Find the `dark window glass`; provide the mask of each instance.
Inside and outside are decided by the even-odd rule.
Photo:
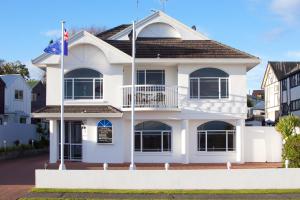
[[[72,99],[73,97],[73,81],[70,79],[65,79],[65,86],[64,84],[65,88],[64,90],[65,92],[65,99]]]
[[[138,70],[137,73],[137,84],[140,85],[145,85],[143,84],[152,85],[165,85],[165,74],[164,70]]]
[[[208,132],[207,137],[207,151],[226,151],[226,135],[225,133],[213,132]]]
[[[220,121],[212,121],[205,123],[199,126],[198,126],[197,130],[235,130],[235,127],[232,125],[226,122]]]
[[[74,99],[92,99],[93,97],[93,80],[91,79],[74,79]]]
[[[171,130],[171,127],[163,123],[155,121],[145,121],[147,122],[143,122],[135,126],[135,130]]]
[[[23,100],[23,90],[15,90],[15,99],[18,100]]]
[[[141,133],[139,132],[135,132],[135,151],[141,151]]]
[[[143,152],[158,152],[162,151],[162,143],[161,138],[162,140],[161,133],[162,132],[143,132],[142,139]]]
[[[190,98],[194,99],[198,99],[199,95],[199,90],[198,86],[199,82],[199,79],[190,79]]]
[[[26,124],[26,117],[20,117],[20,120],[19,120],[21,124]]]
[[[95,70],[84,68],[79,68],[81,69],[76,69],[69,72],[65,74],[65,78],[101,78],[104,76],[101,73]]]
[[[228,89],[229,91],[228,83],[228,79],[221,79],[221,98],[228,98],[229,94]]]
[[[287,90],[287,79],[283,79],[282,82],[282,89],[283,91]]]
[[[140,85],[145,85],[145,70],[137,70],[137,84]]]
[[[171,151],[171,132],[163,132],[163,151]]]
[[[197,137],[198,137],[198,151],[206,151],[206,147],[205,149],[206,145],[206,133],[200,132],[202,133],[199,133]]]
[[[200,79],[200,98],[203,99],[214,99],[219,98],[219,79],[215,78],[207,78],[203,79]]]
[[[95,80],[95,99],[100,99],[104,98],[102,97],[103,91],[103,87],[102,80]]]
[[[234,149],[235,145],[235,138],[233,133],[228,133],[228,151],[232,151],[236,150]]]
[[[190,77],[229,77],[229,75],[225,72],[219,69],[213,68],[203,68],[198,70],[197,70],[190,74]]]

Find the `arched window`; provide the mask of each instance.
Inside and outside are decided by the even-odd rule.
[[[161,122],[153,121],[147,121],[136,125],[135,128],[135,151],[140,152],[170,152],[171,150],[172,144],[171,139],[172,131],[171,127]]]
[[[220,121],[212,121],[205,123],[197,127],[197,145],[198,151],[212,152],[217,151],[221,151],[226,152],[235,150],[235,128],[233,125],[226,122]]]
[[[102,99],[103,97],[103,75],[99,72],[95,70],[84,68],[79,68],[81,69],[76,69],[69,72],[65,74],[65,99],[73,100],[82,99]]]
[[[168,24],[159,22],[155,23],[153,23],[148,25],[141,30],[138,35],[138,38],[181,38],[181,36],[179,32],[172,26]]]
[[[198,70],[191,73],[190,76],[190,98],[193,99],[219,99],[228,98],[229,96],[229,90],[228,83],[229,75],[225,72],[219,69],[213,68],[203,68]]]
[[[107,144],[112,143],[112,123],[108,120],[102,120],[97,123],[97,143],[102,143]]]

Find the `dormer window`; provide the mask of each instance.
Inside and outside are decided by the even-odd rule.
[[[103,75],[99,72],[95,70],[89,69],[80,68],[80,69],[73,70],[65,74],[65,99],[68,100],[77,100],[92,99],[96,100],[99,99],[103,99]]]
[[[190,74],[190,98],[193,99],[225,99],[229,97],[229,84],[228,86],[229,75],[225,72],[219,69],[213,68],[205,68],[195,71]]]

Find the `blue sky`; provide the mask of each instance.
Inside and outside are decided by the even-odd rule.
[[[267,60],[300,60],[300,0],[168,0],[165,7],[166,13],[190,26],[196,25],[199,31],[205,33],[210,38],[224,43],[257,56],[261,58],[262,64],[248,72],[248,89],[259,89]],[[30,61],[41,53],[51,38],[56,38],[60,27],[60,20],[63,19],[67,21],[67,27],[104,26],[108,28],[124,23],[129,23],[136,18],[140,19],[150,14],[150,9],[161,9],[162,7],[160,0],[139,0],[139,5],[138,10],[136,4],[137,0],[76,0],[66,0],[62,1],[56,0],[28,0],[24,1],[14,0],[1,0],[0,25],[1,29],[0,46],[0,58],[10,61],[19,60],[23,62],[29,66],[32,78],[38,78],[42,75],[40,70],[32,66]]]

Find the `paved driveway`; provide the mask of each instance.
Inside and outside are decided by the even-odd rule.
[[[42,155],[38,156],[26,158],[22,158],[10,160],[0,161],[0,200],[14,200],[22,196],[28,192],[35,184],[35,174],[34,176],[35,169],[40,169],[44,167],[44,163],[48,161],[48,155]]]

